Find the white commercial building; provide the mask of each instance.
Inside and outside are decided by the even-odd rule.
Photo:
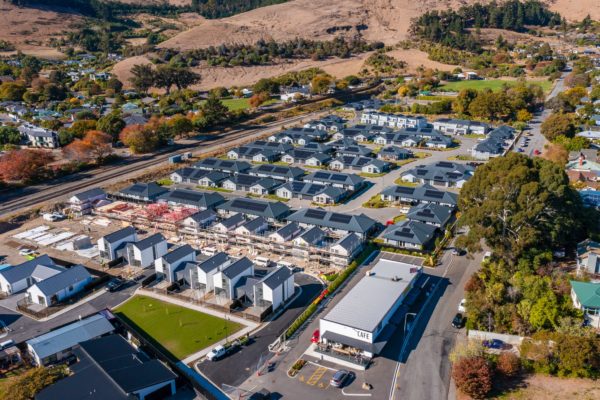
[[[392,319],[399,310],[405,298],[410,291],[422,270],[421,266],[381,258],[350,291],[327,315],[320,320],[320,341],[319,347],[335,357],[338,352],[342,357],[351,354],[367,358],[371,358],[382,351],[389,339],[396,329]]]

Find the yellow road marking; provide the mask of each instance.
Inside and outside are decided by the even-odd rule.
[[[314,386],[323,376],[327,370],[327,369],[323,367],[319,367],[310,377],[307,381],[306,383],[309,385]]]

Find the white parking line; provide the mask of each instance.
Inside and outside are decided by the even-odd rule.
[[[341,391],[344,396],[355,397],[370,397],[373,395],[370,393],[346,393],[344,388]]]

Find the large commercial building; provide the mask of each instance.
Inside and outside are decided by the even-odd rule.
[[[342,356],[349,355],[371,358],[381,352],[396,329],[395,315],[400,308],[422,270],[421,266],[381,258],[337,305],[324,317],[320,321],[320,333],[321,343],[319,347],[325,350],[334,357],[338,354]]]

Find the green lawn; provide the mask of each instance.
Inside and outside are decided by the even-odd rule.
[[[136,295],[127,302],[113,310],[118,315],[139,328],[141,334],[145,334],[148,338],[168,351],[179,360],[189,355],[207,347],[242,329],[243,325],[213,316],[141,295]]]
[[[245,110],[250,108],[249,98],[226,98],[221,100],[222,102],[230,111]],[[278,101],[277,99],[271,99],[262,104],[262,106],[272,104]]]
[[[457,92],[463,89],[475,89],[480,90],[488,88],[494,91],[500,90],[503,84],[513,85],[517,84],[517,81],[511,80],[492,79],[490,80],[467,80],[463,81],[449,82],[439,87],[439,89],[445,91],[453,91]],[[544,91],[549,91],[552,86],[552,82],[545,80],[543,81],[531,81],[528,83],[534,83],[540,85]]]

